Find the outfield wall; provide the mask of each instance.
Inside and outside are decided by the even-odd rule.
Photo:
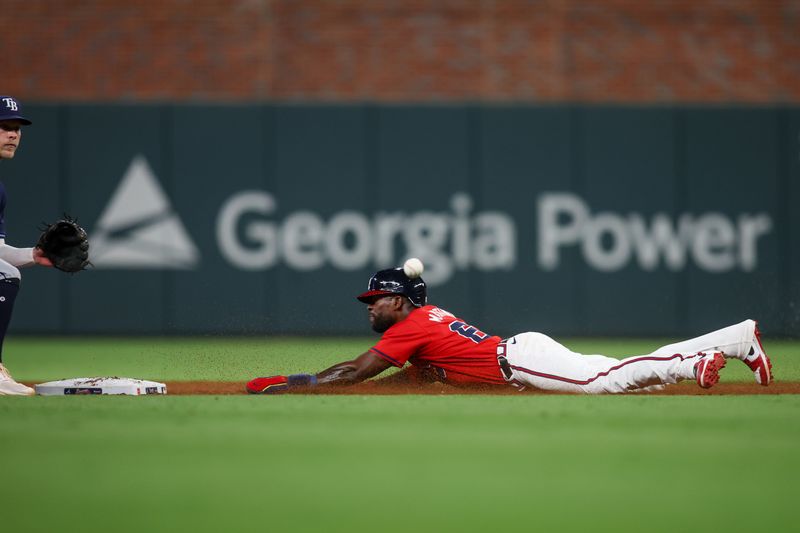
[[[794,208],[800,198],[800,108],[647,107],[467,105],[278,105],[29,105],[26,110],[36,124],[26,130],[18,156],[0,167],[10,197],[6,215],[9,244],[35,242],[38,224],[65,211],[78,216],[90,231],[95,270],[72,277],[38,268],[27,271],[12,328],[18,333],[236,334],[352,334],[368,332],[363,307],[353,299],[373,271],[415,255],[425,260],[432,301],[496,334],[535,329],[559,335],[689,335],[748,317],[759,318],[771,334],[797,336],[800,331],[800,216]]]

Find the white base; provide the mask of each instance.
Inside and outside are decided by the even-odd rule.
[[[39,384],[34,386],[37,395],[49,396],[56,395],[87,395],[91,394],[112,395],[132,395],[167,394],[166,384],[130,378],[114,377],[94,377],[92,378],[79,378],[67,379]]]

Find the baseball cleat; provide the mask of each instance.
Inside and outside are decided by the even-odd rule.
[[[710,388],[719,382],[719,371],[726,365],[726,360],[721,352],[716,352],[711,354],[703,354],[701,358],[695,365],[694,369],[696,381],[701,388]]]
[[[757,322],[754,322],[754,330],[751,345],[749,352],[744,359],[745,364],[753,371],[756,382],[763,386],[767,386],[773,381],[772,368],[772,364],[764,349],[760,339],[760,333]]]
[[[4,366],[0,363],[0,395],[30,396],[35,394],[34,389],[15,381]]]

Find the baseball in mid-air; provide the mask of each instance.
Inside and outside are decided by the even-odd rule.
[[[406,260],[403,266],[404,273],[411,279],[419,278],[422,274],[424,270],[424,266],[421,260],[417,258],[410,258]]]

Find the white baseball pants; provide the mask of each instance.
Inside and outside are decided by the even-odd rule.
[[[744,359],[754,339],[755,321],[747,320],[741,323],[731,326],[688,340],[660,347],[650,354],[619,359],[598,355],[584,355],[572,351],[544,334],[533,332],[519,334],[507,339],[505,352],[512,371],[509,381],[517,386],[530,387],[545,390],[593,394],[598,393],[620,393],[637,390],[657,390],[685,379],[694,379],[694,366],[699,357],[698,353],[722,352],[728,357]]]

